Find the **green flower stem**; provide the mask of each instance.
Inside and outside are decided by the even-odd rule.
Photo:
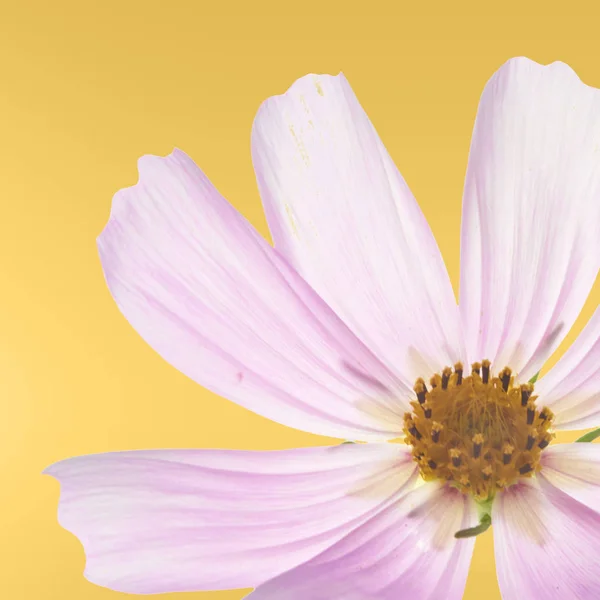
[[[478,503],[477,502],[479,515],[479,524],[473,527],[464,529],[456,532],[454,537],[458,539],[462,539],[476,536],[488,530],[492,523],[491,511],[492,509],[493,497]]]
[[[491,515],[489,514],[485,514],[481,517],[480,522],[477,526],[461,530],[455,533],[454,538],[460,539],[474,537],[484,532],[491,526],[492,522]]]
[[[574,441],[577,442],[592,442],[596,439],[600,437],[600,428],[598,428],[594,430],[585,434],[576,440]]]

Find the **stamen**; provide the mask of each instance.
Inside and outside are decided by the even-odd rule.
[[[482,476],[485,481],[489,480],[491,477],[493,473],[493,468],[489,465],[482,469]]]
[[[536,410],[535,409],[535,402],[532,400],[530,400],[527,406],[527,425],[532,425],[534,421],[535,417]]]
[[[533,470],[532,466],[528,463],[525,464],[519,469],[519,473],[522,475],[526,474],[532,471]]]
[[[481,365],[482,364],[477,362],[472,364],[472,374],[476,374],[479,375],[480,373]]]
[[[503,389],[506,393],[507,392],[510,384],[511,374],[512,374],[511,370],[507,367],[501,372],[500,377],[502,384]]]
[[[455,364],[455,372],[457,375],[456,385],[459,386],[462,384],[463,376],[463,367],[462,363],[459,362]]]
[[[505,443],[503,447],[503,464],[506,465],[510,463],[514,450],[513,446],[507,443]]]
[[[449,454],[452,460],[452,462],[453,466],[457,468],[460,467],[462,461],[461,457],[461,453],[458,449],[454,448],[449,450]]]
[[[417,381],[414,387],[414,390],[417,395],[418,402],[422,405],[425,401],[427,391],[424,380],[420,378]]]
[[[537,437],[537,429],[533,428],[528,436],[526,446],[526,450],[530,451],[532,449]]]
[[[491,365],[490,361],[486,359],[482,361],[482,381],[484,384],[488,384],[489,380],[490,370],[490,365]]]
[[[418,440],[420,440],[422,437],[421,433],[417,430],[416,426],[413,425],[409,430],[410,433]]]
[[[440,438],[440,434],[443,428],[443,426],[437,422],[434,421],[432,425],[431,434],[431,438],[433,443],[438,443]]]
[[[443,369],[442,376],[441,386],[443,390],[447,390],[450,377],[450,376],[452,372],[450,368],[448,367],[447,367]]]
[[[473,444],[473,457],[478,458],[481,452],[482,446],[485,440],[483,435],[480,433],[478,433],[473,436],[472,440]]]
[[[543,450],[544,449],[549,445],[550,441],[549,439],[545,438],[538,443],[538,447]]]
[[[425,418],[429,419],[432,415],[432,409],[428,402],[426,402],[422,404],[423,409]]]
[[[530,397],[532,392],[532,386],[529,384],[525,384],[521,386],[521,404],[523,407],[527,406]]]
[[[431,460],[428,461],[428,466],[433,470],[435,470],[437,467],[437,463],[435,461]]]

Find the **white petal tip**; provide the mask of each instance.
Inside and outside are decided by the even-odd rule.
[[[491,79],[494,79],[501,73],[506,70],[528,71],[532,73],[539,71],[545,76],[561,76],[567,78],[571,78],[573,83],[591,87],[584,83],[574,69],[566,63],[559,61],[555,61],[548,63],[540,63],[527,57],[519,56],[507,60],[497,71]]]
[[[306,105],[306,100],[310,97],[320,97],[325,98],[327,94],[327,90],[336,85],[349,85],[345,76],[341,70],[337,75],[310,73],[296,80],[285,92],[271,96],[262,102],[255,117],[253,127],[253,131],[260,115],[266,109],[273,103],[277,103],[284,99],[292,98]]]
[[[156,176],[162,172],[164,168],[175,162],[181,162],[186,161],[193,162],[189,156],[179,148],[175,147],[169,154],[162,156],[149,154],[141,156],[137,161],[138,179],[135,184],[120,189],[113,195],[109,217],[108,221],[95,240],[102,257],[103,240],[107,238],[113,222],[126,211],[130,196],[135,194],[136,190],[154,180]]]

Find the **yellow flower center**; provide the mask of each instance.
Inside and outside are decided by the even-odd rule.
[[[449,367],[431,377],[429,389],[422,378],[417,381],[414,388],[418,400],[411,403],[413,411],[404,415],[405,442],[412,446],[412,453],[424,480],[446,480],[464,493],[470,493],[479,501],[493,498],[496,492],[514,483],[521,477],[529,477],[541,469],[540,460],[541,453],[555,435],[550,430],[554,414],[549,409],[536,407],[533,384],[515,385],[510,368],[504,368],[495,378],[490,371],[490,361],[472,364],[472,375],[463,378],[463,366],[459,363],[455,365],[454,372]]]

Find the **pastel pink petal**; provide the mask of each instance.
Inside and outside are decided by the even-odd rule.
[[[481,99],[472,140],[463,204],[460,303],[470,360],[490,359],[500,368],[508,364],[525,381],[535,374],[565,336],[580,312],[594,282],[600,263],[600,92],[583,84],[567,65],[560,63],[543,66],[524,58],[516,58],[503,65],[486,86]]]
[[[397,600],[403,598],[414,600],[458,600],[462,599],[474,543],[473,538],[459,541],[453,537],[456,531],[475,524],[477,518],[470,499],[453,490],[432,484],[428,484],[407,495],[397,503],[383,510],[323,553],[304,564],[262,585],[247,597],[251,600]]]
[[[555,486],[543,476],[513,486],[495,498],[493,516],[496,567],[503,600],[564,600],[568,599],[595,600],[600,597],[600,572],[597,567],[600,553],[600,515]]]
[[[536,384],[536,392],[540,398],[540,403],[551,408],[555,415],[554,426],[559,429],[572,430],[583,429],[600,425],[600,310],[598,308],[580,335],[554,367]]]
[[[271,452],[252,452],[217,450],[166,450],[126,452],[78,457],[55,464],[45,471],[61,482],[59,522],[81,540],[87,556],[85,576],[92,582],[118,591],[143,594],[168,592],[252,587],[311,558],[326,549],[398,497],[415,477],[415,465],[405,447],[389,444],[347,445]]]
[[[427,376],[462,357],[462,346],[456,302],[443,261],[431,231],[411,192],[390,157],[344,76],[309,75],[299,80],[283,95],[271,98],[262,105],[255,119],[252,136],[252,154],[260,191],[275,246],[367,345],[411,386],[418,376]]]
[[[189,157],[177,150],[165,158],[146,156],[139,161],[140,180],[136,186],[119,191],[114,198],[110,220],[98,240],[100,254],[108,285],[121,311],[145,340],[170,363],[203,386],[277,422],[315,433],[350,439],[378,439],[396,437],[400,431],[409,392],[356,337],[300,277],[219,194]]]
[[[600,445],[589,443],[552,444],[542,453],[543,477],[553,485],[596,512],[600,512]]]

